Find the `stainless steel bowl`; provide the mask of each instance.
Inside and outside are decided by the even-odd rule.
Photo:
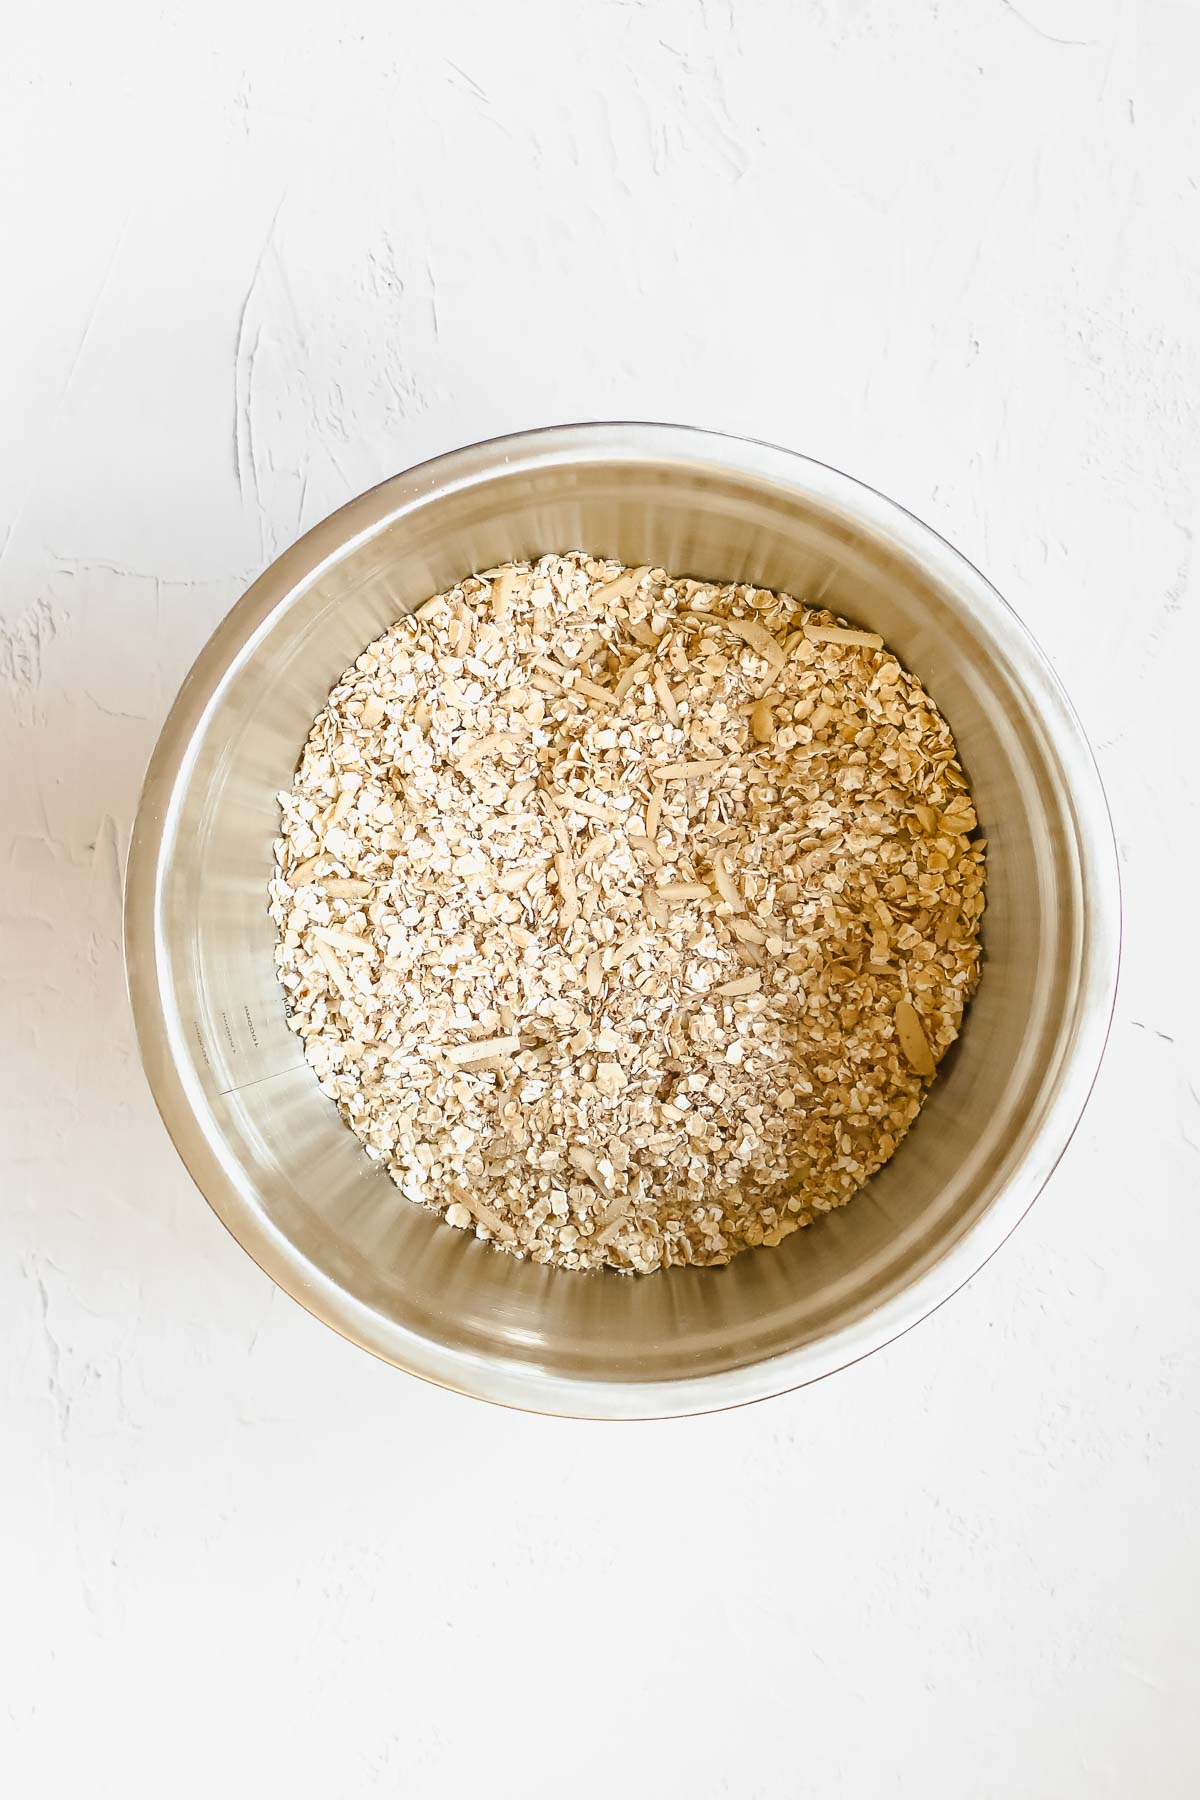
[[[200,1189],[236,1238],[274,1280],[337,1331],[402,1368],[465,1393],[546,1412],[613,1418],[683,1414],[761,1398],[824,1375],[891,1340],[953,1293],[1006,1238],[1051,1173],[1082,1110],[1102,1053],[1115,994],[1120,898],[1112,835],[1100,782],[1081,728],[1043,655],[987,581],[931,530],[878,494],[825,466],[772,447],[661,425],[582,425],[517,436],[467,448],[395,477],[327,519],[270,567],[232,611],[199,657],[174,705],[149,768],[132,842],[125,899],[128,978],[145,1067],[166,1126]],[[284,1021],[265,897],[280,788],[287,786],[308,727],[342,669],[399,614],[473,569],[569,547],[698,576],[815,594],[848,618],[878,630],[927,685],[954,729],[990,844],[985,974],[962,1035],[901,1151],[850,1206],[776,1248],[743,1254],[724,1270],[673,1269],[646,1279],[566,1274],[502,1256],[404,1201],[323,1098]]]

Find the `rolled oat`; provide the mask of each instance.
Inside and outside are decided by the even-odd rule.
[[[978,977],[985,850],[950,731],[920,684],[868,633],[782,593],[681,579],[572,554],[491,570],[429,600],[362,652],[317,717],[283,808],[269,897],[288,1018],[323,1089],[403,1194],[516,1254],[574,1269],[726,1263],[740,1249],[779,1241],[854,1195],[909,1129]]]

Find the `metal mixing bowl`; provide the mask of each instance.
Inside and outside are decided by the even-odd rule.
[[[270,567],[235,607],[199,657],[171,711],[149,769],[132,840],[125,902],[128,978],[145,1067],[168,1131],[202,1192],[236,1238],[276,1282],[339,1332],[400,1367],[467,1394],[548,1412],[618,1419],[692,1412],[769,1396],[828,1373],[889,1341],[952,1294],[1008,1235],[1046,1181],[1077,1122],[1099,1064],[1115,997],[1120,899],[1112,834],[1100,782],[1083,733],[1057,680],[1025,629],[980,574],[916,518],[842,474],[777,448],[661,425],[580,425],[474,445],[397,476],[327,519]],[[850,1205],[774,1248],[745,1253],[721,1270],[677,1268],[645,1278],[563,1273],[501,1255],[404,1200],[323,1097],[285,1022],[265,901],[278,806],[310,724],[342,670],[396,617],[473,569],[567,548],[707,578],[791,590],[878,631],[926,684],[954,731],[990,844],[985,973],[962,1034],[900,1152]]]

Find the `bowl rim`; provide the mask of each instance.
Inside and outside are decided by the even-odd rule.
[[[869,485],[817,459],[761,440],[688,426],[634,421],[588,421],[479,440],[398,472],[326,516],[270,564],[230,609],[199,653],[167,715],[148,765],[131,835],[124,891],[125,976],[143,1065],[161,1120],[197,1188],[238,1243],[279,1287],[342,1336],[397,1367],[450,1390],[530,1412],[579,1418],[629,1420],[685,1416],[734,1407],[788,1392],[853,1364],[904,1334],[958,1292],[999,1249],[1041,1193],[1074,1134],[1098,1074],[1115,1008],[1121,944],[1121,888],[1112,820],[1094,754],[1065,690],[1028,628],[985,576],[928,524]],[[670,461],[772,483],[840,512],[864,529],[879,528],[906,554],[969,599],[991,634],[1003,640],[1012,675],[1033,705],[1061,765],[1069,767],[1086,914],[1075,1034],[1055,1079],[1055,1092],[1019,1166],[982,1213],[932,1265],[860,1319],[776,1356],[700,1376],[644,1381],[594,1380],[454,1351],[374,1313],[313,1265],[255,1208],[237,1166],[205,1127],[200,1090],[174,1053],[163,991],[169,958],[159,919],[162,880],[173,842],[173,820],[207,713],[239,661],[295,590],[433,495],[511,472],[569,461]]]

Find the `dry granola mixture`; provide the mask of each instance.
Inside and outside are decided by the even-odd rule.
[[[785,594],[688,580],[569,554],[474,575],[398,622],[348,669],[314,724],[283,810],[269,899],[289,1020],[325,1093],[406,1196],[513,1253],[572,1269],[724,1263],[746,1246],[771,1245],[850,1198],[889,1157],[912,1122],[978,977],[985,850],[949,729],[923,688],[872,635]]]

